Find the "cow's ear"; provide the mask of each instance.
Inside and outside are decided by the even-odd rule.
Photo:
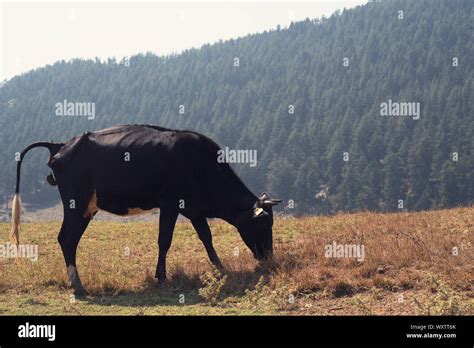
[[[264,210],[264,209],[258,206],[256,207],[254,207],[253,214],[253,218],[256,218],[264,216],[269,214]]]

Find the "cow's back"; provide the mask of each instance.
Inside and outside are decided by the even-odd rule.
[[[97,193],[98,205],[104,209],[119,214],[125,214],[127,208],[136,208],[146,210],[161,206],[164,202],[180,200],[187,204],[197,205],[196,198],[205,199],[213,189],[209,181],[216,166],[216,158],[219,147],[209,139],[195,132],[171,130],[154,126],[120,126],[89,134],[90,158],[89,172],[92,179],[92,185]]]

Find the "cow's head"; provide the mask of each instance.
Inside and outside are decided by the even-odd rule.
[[[270,199],[267,193],[262,193],[261,195],[250,210],[243,212],[238,221],[237,228],[244,242],[250,249],[256,259],[261,260],[272,256],[273,251],[272,238],[272,231],[273,219],[272,206],[277,205],[282,200]]]

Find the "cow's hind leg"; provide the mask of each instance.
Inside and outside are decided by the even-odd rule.
[[[83,234],[89,223],[90,219],[84,217],[74,213],[65,213],[63,223],[59,234],[58,239],[60,245],[65,259],[69,281],[74,290],[75,296],[80,297],[87,295],[87,293],[84,288],[79,277],[76,266],[76,253],[78,244]]]
[[[191,219],[192,224],[195,229],[207,252],[209,258],[213,265],[219,269],[223,269],[221,262],[213,246],[212,239],[212,235],[206,217],[200,217],[198,218]]]
[[[158,240],[159,250],[159,254],[155,277],[160,281],[166,281],[166,256],[169,249],[171,245],[173,233],[176,222],[178,215],[178,210],[171,208],[163,208],[163,206],[160,210],[159,227],[159,235]]]

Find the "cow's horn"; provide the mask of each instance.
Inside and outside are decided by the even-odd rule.
[[[263,205],[272,206],[276,205],[282,202],[282,200],[276,199],[268,199],[270,200],[265,200],[263,201]]]

